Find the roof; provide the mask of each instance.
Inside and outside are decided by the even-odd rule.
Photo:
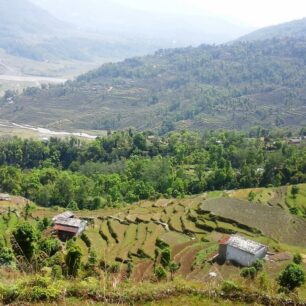
[[[64,212],[58,215],[54,216],[52,220],[55,221],[59,219],[66,219],[74,217],[74,213],[70,212],[71,211],[68,211]]]
[[[294,143],[300,143],[301,141],[301,139],[299,138],[293,138],[288,140],[291,142]]]
[[[60,225],[67,226],[71,227],[78,228],[82,225],[88,223],[85,221],[80,219],[72,218],[64,219],[60,218],[55,221],[55,225]]]
[[[243,251],[251,254],[255,254],[260,250],[263,248],[265,248],[265,246],[259,243],[245,238],[241,236],[235,235],[228,238],[229,239],[219,242],[225,244],[226,244],[234,248],[239,249]]]
[[[0,193],[0,198],[3,199],[9,199],[12,197],[8,194],[6,194]]]
[[[54,226],[54,230],[68,232],[76,234],[78,232],[78,228],[71,227],[57,224]]]

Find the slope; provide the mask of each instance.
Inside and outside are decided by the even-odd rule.
[[[242,41],[247,41],[262,40],[274,38],[283,38],[288,37],[305,38],[306,36],[306,18],[301,19],[277,25],[272,26],[257,30],[240,38],[239,40]]]
[[[64,85],[26,91],[23,95],[14,97],[13,102],[4,99],[0,102],[1,112],[0,118],[12,121],[56,128],[61,122],[61,128],[104,129],[119,129],[133,127],[140,129],[160,129],[163,133],[173,129],[189,128],[201,130],[206,128],[211,129],[225,128],[230,129],[246,129],[259,125],[268,128],[299,128],[305,124],[306,112],[305,90],[306,60],[305,56],[306,40],[290,38],[292,39],[280,39],[216,46],[203,45],[197,48],[189,48],[169,50],[160,50],[151,56],[129,59],[119,63],[105,64],[98,69],[82,75],[72,82],[68,82]]]
[[[140,42],[135,39],[120,35],[114,36],[110,33],[99,34],[78,29],[76,26],[58,19],[39,6],[28,0],[0,0],[0,73],[12,75],[23,74],[53,76],[75,75],[97,66],[107,61],[122,59],[129,56],[143,54],[155,50],[156,46],[144,40]]]

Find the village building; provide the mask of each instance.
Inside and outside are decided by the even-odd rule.
[[[219,252],[218,259],[223,262],[228,261],[233,262],[242,266],[250,266],[258,259],[262,259],[266,256],[267,252],[267,247],[257,242],[250,240],[238,235],[229,236],[225,237],[219,241]]]
[[[300,145],[302,141],[302,139],[300,138],[293,138],[289,139],[288,143],[294,145]]]
[[[8,194],[6,194],[0,193],[0,201],[11,201],[11,196]]]
[[[52,219],[54,224],[53,229],[58,235],[61,240],[65,241],[72,238],[72,237],[80,235],[86,228],[87,224],[87,221],[81,219],[75,218],[73,213],[68,211],[63,213],[56,216]]]

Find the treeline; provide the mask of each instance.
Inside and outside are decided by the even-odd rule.
[[[289,145],[283,139],[253,138],[237,132],[219,132],[202,135],[190,131],[174,132],[162,138],[146,133],[137,133],[128,131],[115,133],[91,142],[82,142],[74,138],[63,140],[52,138],[47,142],[14,138],[0,141],[0,189],[4,192],[25,196],[40,205],[47,206],[57,205],[74,209],[93,209],[133,202],[142,199],[155,199],[161,196],[172,197],[182,197],[189,194],[196,194],[210,190],[244,188],[262,186],[276,186],[306,182],[306,147]]]

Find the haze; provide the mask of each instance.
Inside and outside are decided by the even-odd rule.
[[[255,1],[245,0],[213,0],[156,0],[152,1],[136,0],[116,0],[116,2],[127,5],[134,8],[150,11],[183,14],[209,15],[211,14],[228,19],[235,20],[254,27],[262,27],[302,18],[306,16],[306,2],[302,0],[281,0],[259,0]],[[103,3],[103,0],[99,2]]]

